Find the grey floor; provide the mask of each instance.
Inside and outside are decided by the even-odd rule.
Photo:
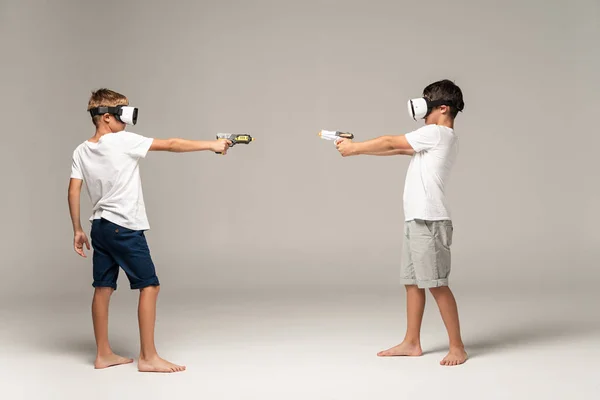
[[[0,308],[0,399],[202,398],[207,399],[396,399],[415,397],[421,399],[600,399],[600,317],[598,295],[582,290],[536,293],[529,290],[484,289],[477,292],[457,291],[465,341],[472,358],[462,367],[447,368],[437,365],[445,353],[446,336],[433,301],[429,295],[423,330],[424,357],[409,359],[382,359],[375,356],[376,351],[400,342],[404,327],[404,301],[402,288],[357,289],[332,287],[318,289],[261,290],[242,292],[223,290],[204,291],[200,294],[162,289],[156,342],[163,357],[187,365],[187,372],[170,375],[142,374],[132,365],[97,371],[92,368],[94,347],[89,310],[90,293],[52,298],[44,296],[2,301]],[[136,293],[120,289],[113,299],[110,325],[114,350],[135,358],[137,348]]]

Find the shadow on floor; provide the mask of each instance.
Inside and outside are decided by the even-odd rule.
[[[65,337],[63,338],[54,338],[54,340],[49,340],[44,346],[47,351],[48,352],[56,354],[71,355],[80,358],[87,363],[93,364],[95,359],[96,351],[96,345],[93,338],[80,338],[82,337],[72,338]],[[139,345],[127,345],[123,340],[112,340],[111,345],[115,353],[120,355],[134,358],[137,357],[136,351]]]
[[[483,333],[479,335],[470,335],[470,337],[464,339],[466,348],[470,358],[501,351],[505,349],[509,350],[523,346],[560,341],[572,341],[579,337],[583,337],[595,334],[600,334],[600,326],[578,324],[566,322],[548,323],[532,323],[527,326],[518,326],[507,329],[500,329],[490,332]],[[441,352],[446,352],[448,348],[445,344],[444,346],[436,346],[425,351],[426,354]]]

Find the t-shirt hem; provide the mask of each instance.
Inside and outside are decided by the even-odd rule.
[[[106,211],[102,211],[95,214],[90,218],[90,222],[97,219],[104,219],[111,222],[115,224],[131,230],[138,231],[146,231],[150,230],[149,224],[144,224],[136,225],[129,222],[111,213]]]
[[[142,148],[142,150],[140,153],[140,158],[145,158],[147,155],[153,143],[154,139],[152,138],[146,138],[146,139]]]
[[[418,216],[416,217],[405,217],[405,222],[409,222],[415,220],[434,221],[452,220],[452,218],[450,217],[442,217],[422,216]]]
[[[416,142],[413,137],[412,132],[405,134],[405,137],[407,141],[410,145],[414,151],[418,153],[422,151],[422,147],[421,149],[417,144],[416,146]]]

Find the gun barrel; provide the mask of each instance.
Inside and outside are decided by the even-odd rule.
[[[216,136],[217,139],[223,139],[232,141],[234,143],[248,143],[254,140],[254,139],[251,135],[247,134],[242,134],[222,133],[218,133]]]
[[[353,139],[354,135],[353,134],[348,132],[334,131],[321,130],[319,133],[319,136],[324,139],[329,140],[336,140],[336,141],[341,138],[349,139]]]

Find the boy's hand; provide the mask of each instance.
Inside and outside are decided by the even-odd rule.
[[[210,150],[212,150],[216,153],[222,153],[224,156],[227,152],[227,150],[232,144],[232,142],[228,140],[218,139],[214,140]]]
[[[336,143],[336,147],[340,154],[344,157],[355,155],[355,143],[352,142],[352,140],[341,138],[343,139],[339,139]]]
[[[74,240],[74,248],[76,253],[85,258],[88,258],[85,254],[83,248],[84,243],[89,251],[90,249],[90,245],[88,239],[86,235],[83,231],[79,231],[75,233]]]

